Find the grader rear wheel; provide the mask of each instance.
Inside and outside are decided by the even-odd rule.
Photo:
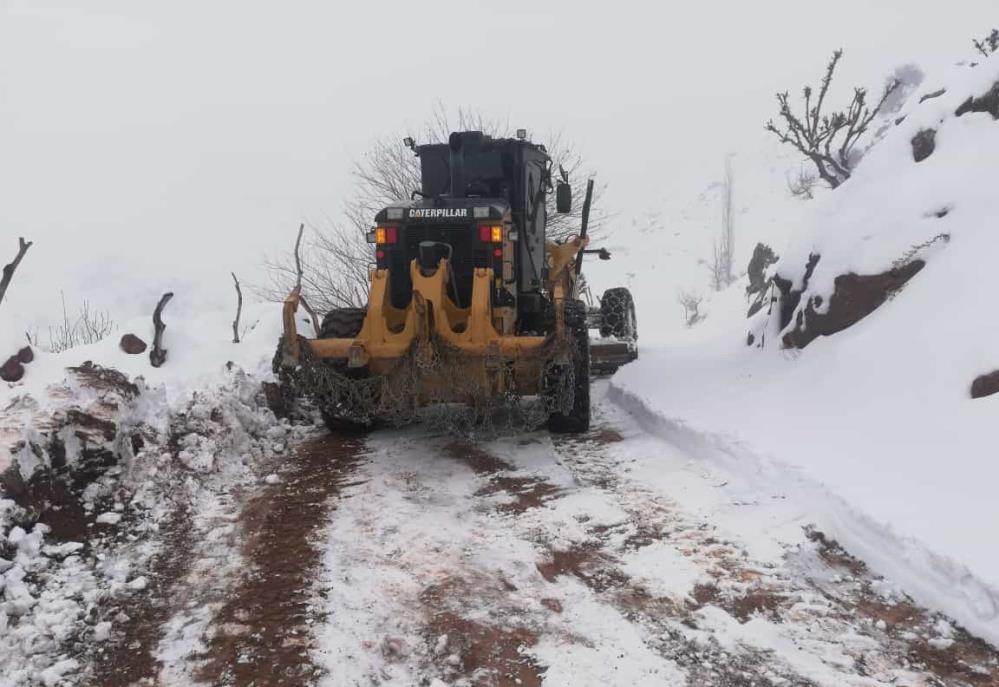
[[[565,310],[566,325],[572,338],[572,366],[564,373],[571,376],[572,403],[561,412],[554,412],[549,416],[548,427],[552,433],[574,434],[588,431],[590,423],[590,360],[589,337],[586,319],[586,308],[582,302],[566,303]]]

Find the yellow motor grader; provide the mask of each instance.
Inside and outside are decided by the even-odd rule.
[[[637,357],[635,305],[628,289],[608,289],[598,305],[585,303],[580,268],[584,253],[597,253],[606,260],[608,252],[588,249],[587,226],[593,181],[588,184],[579,234],[562,242],[546,240],[546,197],[555,191],[557,212],[571,212],[571,189],[564,171],[553,185],[552,162],[543,146],[529,142],[521,131],[516,139],[495,139],[475,131],[452,133],[447,143],[410,146],[421,160],[421,187],[410,200],[381,209],[368,236],[374,252],[367,308],[340,308],[325,315],[318,338],[302,338],[295,325],[302,294],[295,288],[284,303],[284,331],[274,368],[298,393],[312,397],[330,426],[409,423],[428,408],[455,407],[470,410],[474,419],[484,419],[505,405],[547,424],[552,432],[578,433],[590,427],[590,373],[607,373]],[[599,329],[601,336],[591,342],[589,329]]]

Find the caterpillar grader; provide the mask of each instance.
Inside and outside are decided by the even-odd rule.
[[[379,210],[367,238],[373,250],[367,307],[335,309],[324,317],[317,338],[301,337],[295,320],[303,298],[297,286],[284,302],[284,333],[275,360],[275,371],[296,393],[311,398],[331,427],[401,424],[416,420],[428,409],[457,408],[472,422],[486,421],[495,412],[512,413],[558,433],[580,433],[590,428],[590,376],[609,373],[637,358],[635,304],[627,288],[611,288],[595,303],[580,272],[584,254],[609,259],[608,251],[590,249],[587,230],[593,185],[589,180],[578,234],[560,241],[546,238],[546,199],[554,191],[558,213],[572,212],[572,191],[565,170],[554,180],[552,161],[544,146],[530,142],[522,129],[515,138],[493,138],[477,131],[453,132],[446,143],[418,144],[405,140],[420,160],[421,185],[410,198]],[[591,328],[601,333],[591,340]]]

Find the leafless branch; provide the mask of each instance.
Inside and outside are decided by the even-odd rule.
[[[349,198],[344,204],[342,221],[331,221],[321,228],[310,225],[306,233],[300,228],[294,254],[279,256],[267,262],[268,283],[254,288],[257,293],[268,300],[281,301],[294,286],[299,286],[304,299],[303,306],[310,304],[320,313],[343,307],[360,307],[366,304],[370,269],[373,261],[372,248],[364,239],[378,211],[390,204],[405,199],[422,186],[419,159],[401,143],[404,133],[411,135],[422,143],[444,142],[454,130],[479,130],[496,138],[514,134],[508,122],[489,119],[477,112],[461,108],[452,116],[442,104],[438,104],[421,131],[406,132],[376,141],[365,155],[354,162],[352,172],[355,183]],[[582,198],[588,171],[583,157],[568,143],[559,131],[541,137],[555,167],[561,164],[568,172],[574,184],[577,198]],[[582,204],[578,201],[570,214],[555,213],[554,198],[548,197],[546,230],[551,239],[565,239],[579,230]],[[599,235],[606,218],[598,203],[605,186],[597,184],[589,224],[591,236]]]
[[[296,288],[301,290],[303,273],[300,253],[300,247],[305,227],[305,223],[301,223],[299,229],[295,245],[294,253],[297,277],[296,282]]]
[[[309,304],[307,300],[304,296],[300,296],[300,304],[310,317],[315,334],[318,338],[321,332],[320,322],[316,312]]]
[[[979,40],[972,40],[977,51],[981,53],[984,57],[989,57],[999,51],[999,29],[993,29],[990,34]]]
[[[174,295],[172,292],[167,292],[162,296],[155,309],[153,315],[154,331],[153,347],[150,353],[150,361],[153,367],[159,367],[166,361],[167,355],[167,350],[162,347],[162,336],[166,326],[162,319],[162,311],[166,305]]]
[[[831,188],[835,188],[849,178],[856,163],[854,152],[857,143],[865,133],[889,97],[901,84],[896,78],[887,83],[878,102],[872,107],[868,104],[866,88],[854,88],[854,96],[845,110],[824,113],[823,109],[832,79],[843,54],[843,50],[835,50],[827,66],[814,104],[812,86],[805,86],[802,93],[804,109],[803,115],[796,114],[790,104],[788,92],[777,93],[779,125],[770,119],[764,128],[776,136],[780,142],[794,147],[814,165],[818,174]]]
[[[786,179],[789,193],[794,197],[805,199],[810,199],[814,198],[814,187],[818,180],[818,176],[808,173],[802,166],[796,175],[788,174]]]
[[[5,266],[2,271],[2,276],[0,276],[0,303],[2,303],[4,297],[7,289],[13,277],[15,271],[23,259],[27,251],[33,244],[33,242],[26,242],[23,237],[19,237],[19,249],[13,261]]]
[[[233,322],[233,343],[240,343],[239,325],[243,303],[243,297],[240,284],[234,272],[231,275],[233,279],[237,296],[237,309],[235,318]]]

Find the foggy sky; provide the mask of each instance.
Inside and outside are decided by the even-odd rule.
[[[630,218],[671,199],[693,195],[719,174],[725,154],[763,141],[762,124],[773,113],[773,93],[817,80],[833,48],[847,49],[838,83],[879,86],[894,66],[911,61],[929,65],[970,55],[970,39],[999,23],[995,0],[950,2],[842,0],[836,3],[732,0],[694,3],[578,2],[318,2],[75,0],[0,0],[0,262],[8,262],[22,233],[36,242],[0,311],[13,310],[43,318],[54,309],[62,289],[73,299],[88,297],[120,318],[148,311],[159,292],[172,288],[185,295],[178,302],[220,305],[231,300],[230,269],[259,282],[263,256],[290,244],[299,221],[321,223],[337,215],[350,186],[350,164],[374,139],[418,127],[437,103],[472,108],[538,134],[557,129],[577,144],[608,188],[604,205],[624,232]]]

